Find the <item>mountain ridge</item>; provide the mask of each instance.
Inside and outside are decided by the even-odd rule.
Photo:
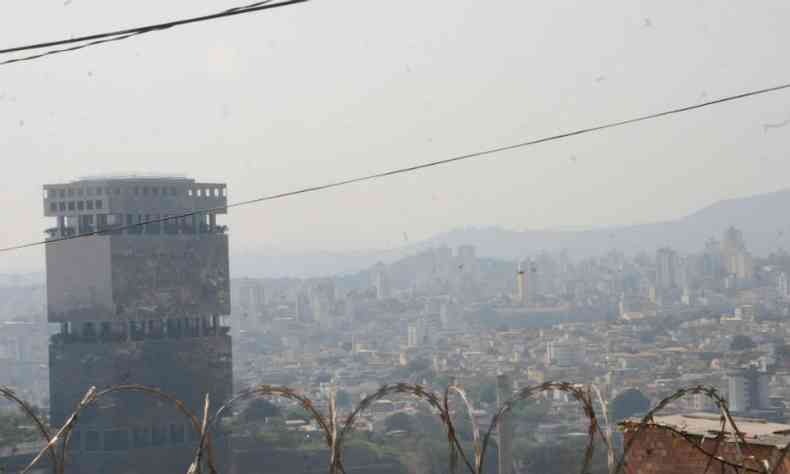
[[[710,237],[719,239],[726,228],[732,225],[742,230],[749,250],[756,255],[766,255],[781,248],[790,248],[790,216],[785,219],[782,214],[790,208],[790,187],[784,189],[742,197],[723,199],[677,219],[649,223],[574,230],[552,229],[516,231],[494,226],[458,228],[443,232],[423,241],[392,250],[376,250],[348,253],[330,252],[285,256],[268,256],[251,254],[231,256],[233,273],[240,276],[325,276],[359,271],[381,261],[390,262],[423,249],[444,245],[455,247],[462,245],[476,245],[478,256],[512,260],[543,252],[567,251],[572,258],[583,258],[601,255],[615,248],[628,254],[643,252],[653,253],[659,247],[668,246],[683,253],[699,252]]]

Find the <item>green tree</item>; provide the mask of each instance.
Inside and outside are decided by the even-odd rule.
[[[291,407],[285,414],[285,418],[288,420],[297,420],[301,419],[309,423],[312,419],[310,415],[303,408],[299,407]]]
[[[9,447],[21,443],[33,441],[40,439],[40,435],[33,421],[20,412],[10,411],[2,411],[0,414],[0,447]],[[34,411],[40,417],[39,410],[33,407]]]
[[[422,358],[411,360],[408,365],[408,369],[412,372],[422,372],[426,371],[431,368],[431,363],[429,360]]]
[[[256,398],[249,403],[242,413],[243,418],[246,420],[262,420],[267,418],[278,417],[282,415],[280,408],[278,407],[268,400]]]
[[[446,374],[436,374],[433,380],[433,385],[437,388],[442,390],[449,386],[452,381],[452,377]]]
[[[469,417],[465,410],[460,410],[452,419],[455,431],[458,438],[463,441],[470,441],[474,439],[473,426]]]
[[[729,348],[733,351],[739,351],[750,350],[756,347],[756,345],[753,340],[749,337],[744,335],[737,335],[733,337]]]
[[[514,406],[513,411],[513,417],[521,423],[526,423],[532,425],[546,421],[549,417],[550,402],[529,399],[522,401]]]
[[[609,406],[609,417],[612,422],[618,422],[623,420],[636,414],[645,412],[650,409],[650,400],[637,389],[627,389],[612,400]]]
[[[351,407],[353,403],[352,397],[347,391],[343,390],[339,390],[336,395],[336,402],[337,406],[344,407]]]
[[[569,439],[562,442],[537,445],[517,442],[518,449],[514,450],[514,456],[524,467],[526,472],[538,472],[542,474],[563,474],[571,472],[577,472],[583,462],[586,440],[576,439]],[[608,470],[604,450],[596,449],[592,461],[589,472],[593,474],[606,474]]]
[[[489,383],[482,386],[480,394],[480,401],[484,403],[491,404],[496,403],[497,399],[497,390],[496,385],[492,383]]]
[[[412,417],[404,413],[395,413],[387,418],[385,421],[385,427],[387,431],[393,431],[400,430],[410,432],[414,432],[414,425]]]

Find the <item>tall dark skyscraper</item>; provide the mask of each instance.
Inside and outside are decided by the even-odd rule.
[[[100,235],[52,243],[46,246],[48,320],[61,326],[50,342],[50,399],[52,424],[60,427],[90,386],[101,388],[118,384],[138,384],[156,387],[182,400],[199,417],[206,392],[215,408],[231,396],[233,388],[231,338],[224,320],[230,313],[228,242],[225,227],[217,224],[217,214],[224,214],[227,201],[225,184],[201,183],[182,177],[125,177],[86,179],[44,186],[44,214],[55,219],[55,226],[46,231],[51,239],[209,208],[217,209],[190,217],[112,231]],[[160,473],[184,472],[193,455],[196,438],[186,418],[170,406],[136,393],[122,393],[103,400],[84,415],[73,438],[70,472],[89,473]],[[228,447],[225,441],[214,439],[214,451],[222,458]]]

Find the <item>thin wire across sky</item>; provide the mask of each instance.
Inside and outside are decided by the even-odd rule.
[[[617,121],[605,123],[549,136],[496,147],[474,152],[377,173],[365,175],[303,188],[281,193],[263,196],[230,204],[222,207],[208,208],[176,215],[148,220],[132,224],[110,227],[105,229],[77,234],[70,236],[31,242],[4,248],[0,248],[0,252],[8,252],[41,245],[53,244],[62,241],[107,234],[132,228],[238,207],[346,186],[357,183],[379,179],[478,158],[491,157],[503,152],[535,146],[543,143],[562,140],[577,136],[599,132],[609,129],[688,112],[712,106],[740,100],[760,95],[772,93],[790,88],[790,82],[776,86],[753,90],[708,101]]]
[[[161,31],[188,24],[217,20],[222,18],[250,13],[303,3],[310,0],[285,0],[276,3],[272,0],[265,0],[250,4],[221,11],[216,13],[126,29],[33,44],[0,49],[0,55],[72,45],[64,48],[51,49],[31,55],[0,61],[0,66],[14,63],[34,60],[48,56],[77,50],[106,43],[124,40],[132,37],[157,31]]]

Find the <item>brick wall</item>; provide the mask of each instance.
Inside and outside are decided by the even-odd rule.
[[[704,473],[710,458],[681,437],[667,430],[655,427],[642,428],[639,433],[632,430],[626,431],[624,435],[624,446],[633,438],[637,437],[626,457],[625,473],[630,474],[685,474]],[[729,441],[722,441],[716,454],[727,461],[745,465],[763,472],[757,463],[765,459],[770,461],[781,456],[781,449],[771,446],[750,444],[746,447],[740,446],[744,456],[752,455],[757,459],[739,462],[736,445]],[[717,442],[715,439],[705,439],[701,447],[711,453],[715,451]],[[778,474],[790,474],[790,456],[785,458],[780,469],[774,472]],[[732,472],[731,467],[723,471],[721,462],[714,460],[708,472]],[[692,437],[699,447],[701,437]]]

